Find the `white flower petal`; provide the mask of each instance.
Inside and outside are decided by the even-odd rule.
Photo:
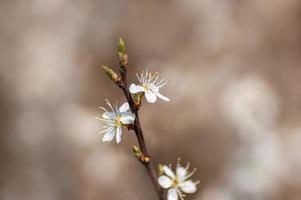
[[[116,142],[119,143],[121,142],[122,131],[121,127],[116,127]]]
[[[129,110],[129,104],[126,102],[122,104],[119,108],[119,112],[125,112]]]
[[[140,92],[144,92],[145,91],[144,87],[143,87],[139,85],[131,84],[129,88],[130,93],[134,93],[133,94]]]
[[[102,118],[107,119],[113,119],[111,120],[115,119],[116,115],[114,112],[105,112],[104,114],[103,112]]]
[[[134,114],[129,112],[124,112],[126,113],[122,113],[120,120],[123,124],[130,124],[134,123],[135,117],[135,115]]]
[[[152,84],[149,85],[150,90],[154,92],[155,93],[159,92],[159,88]]]
[[[168,166],[164,165],[162,168],[165,174],[171,178],[175,178],[175,174],[174,173]]]
[[[174,188],[172,188],[168,190],[167,199],[170,200],[178,200],[178,194],[176,189]]]
[[[170,101],[169,98],[168,98],[164,96],[158,92],[156,94],[158,98],[159,98],[165,101]]]
[[[184,182],[186,177],[186,169],[184,167],[178,166],[176,170],[176,174],[180,182]]]
[[[192,193],[196,192],[197,188],[196,189],[196,184],[190,180],[186,181],[185,182],[180,184],[180,187],[183,192],[188,193]]]
[[[148,90],[148,91],[145,92],[145,96],[148,103],[154,103],[157,99],[157,98],[156,94]]]
[[[104,136],[103,137],[102,141],[104,142],[107,141],[111,141],[114,137],[115,133],[115,129],[114,128],[111,128],[107,129],[107,130]]]
[[[158,179],[158,183],[159,183],[161,187],[166,189],[170,187],[171,187],[172,183],[172,180],[166,176],[164,175],[160,176]]]

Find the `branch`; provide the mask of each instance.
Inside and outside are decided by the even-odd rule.
[[[144,88],[139,88],[136,86],[132,86],[133,92],[135,93],[132,97],[127,81],[128,57],[124,42],[120,37],[118,46],[119,68],[119,74],[112,69],[106,66],[102,66],[103,70],[116,85],[121,88],[124,94],[131,111],[131,115],[128,113],[131,117],[130,123],[121,121],[122,114],[119,115],[116,107],[116,113],[109,102],[107,103],[113,111],[114,117],[106,117],[103,113],[103,117],[98,119],[105,121],[109,119],[108,125],[110,129],[104,130],[106,133],[103,138],[103,141],[111,141],[113,138],[110,131],[112,127],[114,128],[118,127],[119,128],[124,125],[130,130],[134,130],[139,144],[139,149],[137,146],[133,146],[133,152],[140,162],[145,168],[157,193],[159,200],[165,200],[166,196],[164,191],[161,186],[165,188],[167,178],[168,178],[171,184],[169,188],[174,189],[169,191],[170,195],[178,199],[179,198],[182,200],[185,195],[184,193],[193,193],[197,191],[196,185],[200,182],[199,181],[193,182],[190,178],[196,170],[195,168],[192,172],[188,172],[189,162],[185,168],[181,167],[179,158],[177,163],[176,172],[181,171],[180,175],[177,173],[171,177],[161,177],[158,180],[158,176],[162,176],[164,175],[171,176],[172,171],[171,166],[159,165],[159,171],[157,175],[152,164],[151,157],[147,149],[144,138],[139,118],[139,109],[141,105],[141,99],[148,90],[152,91],[156,96],[146,96],[147,101],[151,103],[157,100],[154,98],[156,97],[169,102],[168,98],[159,93],[159,89],[166,83],[165,79],[158,80],[159,75],[157,72],[153,74],[147,70],[141,73],[140,77],[138,76],[139,81]],[[116,140],[118,144],[121,139],[116,134]],[[122,105],[119,109],[124,108]],[[135,120],[134,118],[133,114],[135,115]]]
[[[119,70],[121,77],[121,81],[118,85],[122,90],[129,104],[131,111],[131,112],[135,114],[135,119],[133,129],[136,135],[143,158],[147,157],[149,159],[139,159],[139,160],[144,166],[146,169],[149,175],[156,190],[159,200],[163,200],[165,199],[163,191],[157,181],[158,176],[157,175],[151,161],[144,139],[139,118],[139,114],[138,111],[139,109],[135,104],[131,95],[128,88],[127,79],[127,61],[126,64],[120,63],[120,67]]]

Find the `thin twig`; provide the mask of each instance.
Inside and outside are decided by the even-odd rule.
[[[141,151],[144,156],[146,156],[150,157],[144,139],[139,118],[138,109],[135,105],[132,97],[129,91],[127,81],[127,66],[121,64],[119,69],[121,77],[121,84],[118,86],[122,89],[125,96],[130,107],[132,113],[136,114],[135,115],[134,127],[133,128],[137,138],[139,145]],[[158,177],[152,164],[151,160],[147,162],[140,162],[143,164],[147,171],[149,175],[156,190],[159,200],[163,200],[165,199],[163,191],[159,184],[158,185],[157,179]]]

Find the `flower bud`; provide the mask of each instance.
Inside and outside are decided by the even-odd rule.
[[[150,162],[150,156],[144,155],[143,154],[139,148],[137,146],[133,145],[132,148],[133,154],[137,157],[139,161],[143,163],[147,163]]]
[[[142,155],[141,151],[137,146],[133,145],[132,148],[133,153],[135,156],[140,157]]]
[[[143,156],[142,161],[145,163],[149,163],[150,161],[150,156]]]
[[[115,72],[110,68],[104,65],[102,67],[104,71],[113,82],[116,83],[120,82],[121,79],[117,73]]]
[[[122,38],[119,38],[118,47],[118,53],[125,54],[126,54],[126,50],[125,43]]]
[[[118,53],[119,63],[122,65],[127,66],[128,62],[128,56],[126,52],[125,42],[124,42],[122,38],[119,38],[118,47]]]

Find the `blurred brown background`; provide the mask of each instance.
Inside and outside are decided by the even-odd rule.
[[[104,98],[121,103],[125,100],[121,93],[100,70],[101,64],[117,67],[116,44],[119,37],[124,37],[129,51],[131,81],[138,83],[134,75],[146,67],[159,72],[170,81],[161,91],[171,99],[170,103],[160,101],[154,104],[144,104],[141,113],[141,119],[148,147],[156,164],[175,163],[180,156],[184,165],[189,160],[198,170],[193,179],[200,180],[197,194],[189,195],[187,199],[206,200],[301,200],[301,80],[301,1],[295,0],[132,0],[83,0],[0,0],[0,119],[0,200],[94,200],[98,199],[125,200],[156,200],[156,194],[145,171],[131,154],[131,145],[136,144],[136,139],[132,133],[124,131],[122,144],[101,142],[102,135],[96,133],[101,130],[101,124],[93,117],[102,111],[97,107],[105,105]]]

